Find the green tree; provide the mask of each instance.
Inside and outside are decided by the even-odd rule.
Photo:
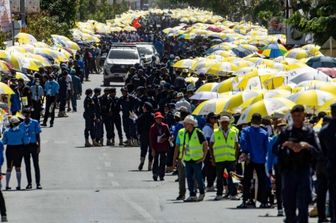
[[[321,0],[317,5],[309,7],[302,7],[304,13],[295,12],[289,19],[287,22],[297,29],[306,33],[314,33],[314,39],[317,44],[322,44],[331,36],[336,37],[336,31],[335,27],[336,21],[336,0]]]
[[[41,0],[41,9],[48,14],[48,15],[57,17],[58,22],[62,23],[66,23],[69,27],[73,26],[75,21],[76,21],[78,9],[78,0]]]
[[[39,40],[44,40],[48,42],[49,43],[51,43],[51,39],[50,39],[52,34],[57,34],[61,35],[70,36],[69,28],[67,24],[65,22],[61,23],[59,22],[57,17],[46,14],[40,13],[42,14],[31,15],[33,16],[28,17],[28,32],[31,34]]]

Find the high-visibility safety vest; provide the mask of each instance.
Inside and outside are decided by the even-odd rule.
[[[182,152],[184,148],[185,149],[185,153],[181,155],[183,156],[184,161],[197,161],[203,158],[204,153],[203,148],[203,144],[201,143],[200,142],[197,131],[198,132],[200,132],[202,131],[196,128],[195,128],[192,133],[191,137],[189,137],[189,133],[185,130],[184,129],[184,133],[181,135],[180,142],[182,146]]]
[[[179,154],[178,158],[181,159],[183,158],[183,150],[184,144],[183,146],[184,141],[184,137],[186,130],[187,129],[183,128],[179,130],[178,133],[177,138],[178,136],[180,144],[179,149]]]
[[[216,163],[220,162],[229,161],[235,161],[236,159],[236,150],[235,146],[236,142],[235,143],[236,136],[237,134],[235,130],[230,128],[228,131],[229,131],[227,138],[225,138],[224,134],[220,128],[218,128],[214,130],[214,139],[213,152],[214,158]]]

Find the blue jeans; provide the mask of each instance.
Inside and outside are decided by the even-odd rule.
[[[309,204],[311,200],[311,182],[310,169],[306,170],[286,170],[282,171],[282,180],[283,198],[283,202],[285,210],[286,218],[285,223],[308,223],[308,210]],[[298,217],[296,214],[296,209],[298,209]]]
[[[190,196],[196,196],[195,186],[194,184],[194,180],[196,180],[200,194],[204,194],[205,193],[204,188],[204,184],[202,172],[202,161],[201,163],[189,162],[185,162],[186,165],[185,166],[187,178],[188,189],[190,193]]]

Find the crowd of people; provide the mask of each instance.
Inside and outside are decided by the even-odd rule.
[[[211,75],[197,74],[198,79],[195,84],[186,83],[189,70],[179,70],[171,67],[177,60],[202,55],[211,44],[207,39],[199,38],[192,41],[165,36],[160,29],[148,29],[138,33],[141,41],[143,35],[154,35],[153,42],[160,42],[162,49],[161,62],[146,66],[138,64],[130,69],[121,92],[122,96],[118,98],[116,88],[104,88],[102,96],[100,88],[86,90],[84,103],[85,133],[85,146],[104,146],[104,128],[106,132],[106,145],[116,145],[114,126],[117,131],[120,145],[140,147],[140,162],[138,166],[139,171],[143,170],[147,156],[148,162],[148,170],[153,172],[153,181],[165,180],[165,173],[170,172],[178,175],[179,193],[176,199],[188,202],[203,201],[206,192],[216,192],[215,200],[230,199],[243,201],[237,208],[255,208],[257,200],[262,208],[271,208],[276,204],[279,216],[286,216],[285,223],[307,223],[309,215],[308,209],[313,200],[317,202],[318,222],[327,222],[330,215],[331,222],[336,222],[336,199],[334,171],[336,160],[333,144],[335,136],[336,104],[331,105],[332,118],[321,112],[317,117],[306,117],[303,105],[295,105],[291,111],[291,121],[262,116],[257,113],[253,114],[251,122],[236,126],[239,115],[226,113],[218,114],[210,113],[206,116],[197,116],[191,114],[198,102],[190,99],[196,89],[206,83],[214,82],[217,78]],[[317,136],[312,127],[323,118],[323,127]],[[190,197],[186,198],[186,183],[186,178]],[[327,192],[329,193],[328,212],[326,202]],[[115,34],[117,41],[125,41],[125,37],[119,39]],[[313,184],[315,193],[311,192]],[[313,182],[313,176],[318,177]],[[122,140],[125,135],[126,141]],[[91,136],[92,142],[88,141]]]

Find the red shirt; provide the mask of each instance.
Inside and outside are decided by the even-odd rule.
[[[155,151],[158,152],[168,152],[169,148],[169,143],[168,139],[170,135],[170,133],[168,125],[162,122],[161,124],[154,123],[151,127],[150,130],[149,135],[151,148]],[[160,138],[162,140],[159,142]]]

